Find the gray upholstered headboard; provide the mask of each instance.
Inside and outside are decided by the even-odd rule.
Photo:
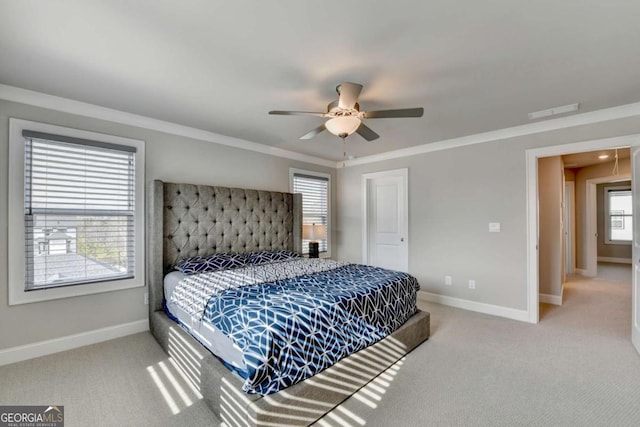
[[[198,255],[207,255],[219,252],[249,252],[264,249],[286,249],[301,253],[302,213],[302,199],[300,194],[199,185],[167,183],[157,180],[152,183],[149,211],[149,291],[151,312],[162,309],[163,287],[163,277],[179,260]]]

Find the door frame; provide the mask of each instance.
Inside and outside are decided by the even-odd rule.
[[[640,134],[608,138],[530,149],[526,150],[526,179],[527,195],[526,199],[527,211],[527,301],[528,322],[533,323],[539,323],[539,283],[538,270],[539,266],[538,253],[539,224],[538,217],[538,158],[569,154],[577,152],[594,151],[601,149],[609,149],[623,147],[640,147]],[[634,180],[634,198],[637,190]],[[633,176],[633,158],[631,171]]]
[[[617,181],[621,181],[632,180],[632,169],[629,173],[621,174],[617,176],[611,176],[595,178],[586,180],[586,187],[585,191],[586,199],[586,207],[585,218],[587,238],[585,242],[586,255],[585,268],[581,273],[587,277],[597,277],[597,247],[598,243],[597,228],[597,184],[609,183]]]
[[[406,267],[404,271],[408,271],[409,263],[408,255],[409,239],[408,229],[409,225],[408,186],[408,168],[397,169],[364,174],[361,179],[362,185],[362,263],[368,265],[370,249],[369,247],[370,241],[369,235],[370,229],[370,218],[371,214],[369,205],[371,198],[369,194],[370,190],[370,185],[373,180],[378,178],[401,177],[403,181],[403,185],[404,189],[401,202],[404,207],[404,230],[402,230],[405,241],[404,253],[403,254],[406,261]]]
[[[575,260],[576,255],[575,228],[575,181],[566,181],[565,184],[564,199],[563,203],[565,204],[565,214],[563,220],[563,225],[565,233],[565,271],[566,275],[571,275],[575,274],[576,267]],[[569,200],[567,204],[567,199]]]

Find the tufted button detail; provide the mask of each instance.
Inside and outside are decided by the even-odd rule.
[[[167,238],[171,240],[173,237],[172,235],[168,235]]]
[[[187,205],[186,207],[185,205],[185,209],[188,210],[191,208]]]
[[[181,193],[179,190],[175,193],[178,195],[182,194]]]
[[[178,220],[177,223],[180,224],[181,224],[181,220]]]
[[[208,211],[208,207],[205,207],[204,210],[207,211]]]

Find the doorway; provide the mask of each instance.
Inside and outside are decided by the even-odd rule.
[[[631,175],[633,183],[632,193],[635,200],[640,200],[640,188],[638,184],[640,177],[640,134],[611,138],[526,150],[527,164],[527,277],[528,298],[527,305],[530,323],[539,323],[539,254],[538,181],[538,159],[551,156],[559,156],[577,152],[592,151],[603,149],[614,149],[620,147],[631,147]],[[638,226],[633,228],[633,251],[632,320],[632,333],[631,340],[636,349],[640,352],[640,296],[638,290],[640,283],[640,268],[637,262],[640,257],[640,231]],[[633,213],[634,223],[640,221],[640,213],[636,208]]]

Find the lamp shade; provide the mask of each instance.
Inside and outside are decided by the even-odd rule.
[[[361,121],[359,118],[351,116],[339,116],[328,120],[325,124],[326,129],[333,134],[337,136],[344,137],[350,135],[357,130],[361,123]]]
[[[327,231],[327,227],[325,225],[315,224],[310,225],[303,225],[303,239],[307,240],[314,241],[321,239],[321,240],[326,238]]]

